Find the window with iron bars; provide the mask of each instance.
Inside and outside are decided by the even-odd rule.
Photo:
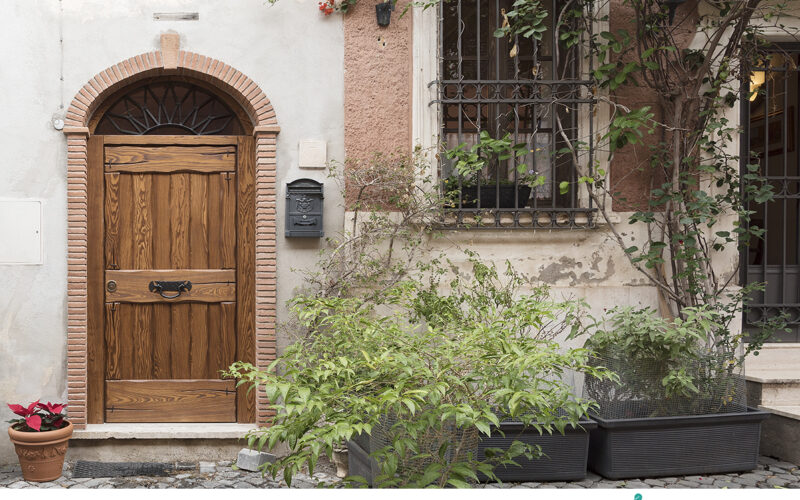
[[[513,144],[525,144],[524,155],[502,160],[495,157],[478,173],[470,178],[458,174],[452,161],[442,155],[439,171],[441,189],[452,197],[444,225],[457,228],[593,228],[595,211],[584,186],[579,186],[577,163],[584,165],[584,172],[591,173],[594,99],[592,95],[591,67],[582,67],[584,43],[569,45],[560,40],[560,33],[572,28],[563,13],[585,8],[582,0],[542,0],[541,5],[548,13],[541,39],[518,37],[495,37],[495,31],[502,26],[514,0],[450,0],[439,3],[439,50],[440,62],[437,99],[433,102],[440,107],[440,143],[445,150],[460,147],[466,151],[479,142],[482,131],[495,139],[509,137]]]

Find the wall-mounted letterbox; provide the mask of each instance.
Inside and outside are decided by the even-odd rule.
[[[287,184],[286,217],[286,237],[313,237],[318,238],[323,236],[323,184],[311,179],[299,179]]]

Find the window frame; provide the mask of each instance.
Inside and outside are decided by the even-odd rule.
[[[431,177],[439,181],[444,137],[441,87],[443,66],[443,6],[441,2],[437,7],[428,9],[414,8],[414,110],[412,122],[413,134],[417,145],[431,154]],[[456,208],[447,210],[441,228],[448,229],[593,229],[600,221],[598,210],[589,196],[587,183],[577,183],[578,169],[571,166],[570,206],[539,206],[535,194],[529,201],[528,206],[509,208],[493,208],[500,204],[497,199],[490,208]],[[590,78],[594,62],[583,57],[589,42],[578,48],[576,59],[572,59],[575,69],[572,79],[562,80],[563,84],[581,87],[579,98],[587,100],[579,104],[575,119],[577,139],[587,143],[586,150],[578,153],[578,161],[589,171],[595,168],[609,170],[602,159],[596,156],[594,146],[598,141],[598,124],[604,123],[609,112],[599,105],[598,92]],[[604,19],[600,14],[609,9],[606,2],[596,6],[595,19]],[[603,28],[603,22],[596,22],[591,26],[594,33]],[[536,79],[521,79],[525,83],[540,85]],[[555,6],[557,0],[549,0]]]

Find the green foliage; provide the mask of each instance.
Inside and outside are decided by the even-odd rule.
[[[501,139],[493,139],[486,130],[480,132],[480,141],[468,149],[466,143],[461,143],[456,147],[445,151],[446,157],[451,160],[455,160],[454,168],[458,175],[463,178],[462,182],[474,182],[486,166],[497,168],[502,162],[521,157],[529,153],[528,145],[524,143],[513,144],[510,133],[505,134]],[[516,166],[517,171],[522,177],[521,181],[536,185],[540,185],[544,180],[543,176],[527,174],[527,164],[521,163]]]
[[[357,298],[298,296],[292,302],[293,311],[312,335],[290,346],[264,373],[243,362],[231,367],[230,374],[239,378],[239,384],[259,385],[265,390],[277,413],[268,426],[250,434],[249,444],[260,448],[285,443],[290,453],[267,468],[274,477],[282,470],[287,483],[305,466],[312,472],[321,455],[331,456],[332,450],[358,434],[378,432],[387,436],[386,445],[373,453],[383,470],[376,482],[382,486],[468,486],[479,472],[491,477],[494,464],[512,464],[515,456],[537,457],[541,450],[518,442],[508,450],[478,462],[475,445],[478,434],[485,436],[505,417],[518,419],[542,432],[563,432],[567,425],[574,425],[591,407],[591,403],[573,396],[571,386],[563,380],[569,370],[602,378],[610,376],[607,371],[587,365],[589,351],[582,349],[563,350],[549,338],[561,331],[580,329],[580,303],[552,301],[544,287],[522,294],[523,278],[508,267],[503,275],[471,255],[469,272],[454,272],[452,264],[436,261],[420,270],[424,278],[403,280],[385,291],[380,306]]]
[[[706,343],[725,327],[719,320],[719,314],[707,307],[689,308],[685,310],[686,319],[666,320],[650,309],[639,309],[620,307],[612,310],[607,318],[595,324],[596,329],[584,346],[594,352],[595,363],[612,369],[619,377],[619,385],[614,387],[602,381],[587,381],[588,394],[599,401],[603,411],[611,412],[616,407],[633,404],[646,407],[649,417],[701,414],[724,411],[727,405],[735,401],[740,409],[744,406],[743,380],[740,368],[743,358],[739,343],[720,350]]]
[[[547,30],[545,21],[549,14],[546,8],[544,8],[539,0],[516,0],[512,6],[512,10],[504,14],[504,24],[494,32],[494,37],[502,37],[507,36],[512,40],[516,36],[541,40],[543,35]]]

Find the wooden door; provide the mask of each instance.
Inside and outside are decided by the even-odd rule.
[[[90,422],[253,422],[253,401],[244,388],[237,390],[233,380],[223,380],[220,372],[237,360],[253,361],[254,335],[254,164],[252,138],[211,136],[94,136],[89,140],[89,380],[88,409]]]

